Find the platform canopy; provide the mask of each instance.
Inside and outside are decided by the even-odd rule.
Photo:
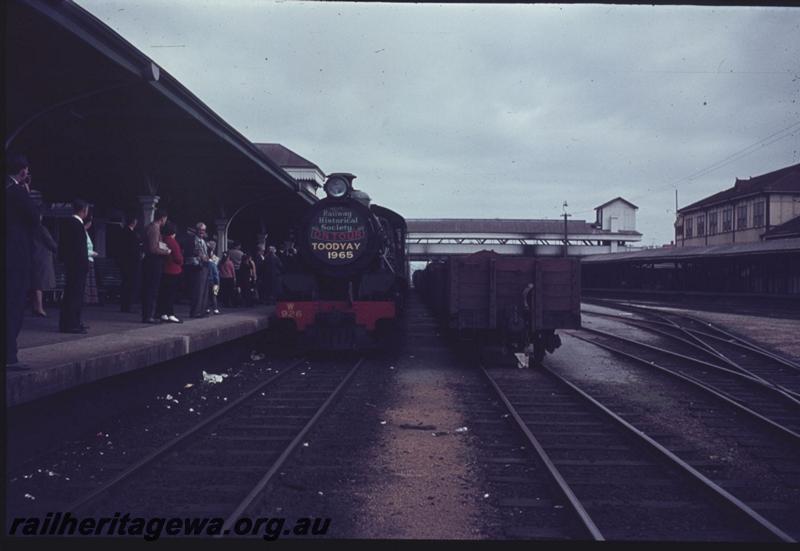
[[[97,206],[98,211],[138,207],[138,195],[156,195],[178,223],[190,224],[200,219],[212,224],[214,218],[228,218],[248,205],[258,205],[250,215],[270,219],[270,224],[287,225],[317,199],[302,189],[295,180],[168,73],[86,10],[70,1],[12,0],[6,3],[6,152],[23,152],[32,164],[33,188],[41,191],[46,202],[68,202],[79,195]]]

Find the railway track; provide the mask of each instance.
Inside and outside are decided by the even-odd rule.
[[[321,362],[311,365],[301,360],[269,378],[239,398],[122,471],[112,479],[76,500],[65,509],[77,514],[101,515],[121,511],[148,516],[225,517],[224,530],[228,530],[258,496],[295,450],[303,444],[303,439],[347,386],[363,363],[363,359],[356,362]]]
[[[741,336],[690,315],[667,312],[645,307],[624,304],[612,306],[616,309],[635,314],[639,317],[633,319],[629,316],[584,310],[583,313],[613,319],[648,330],[695,349],[699,355],[714,360],[790,394],[800,403],[800,364],[767,349]]]
[[[530,453],[531,444],[508,420],[511,414],[498,398],[485,378],[476,370],[468,369],[457,382],[451,383],[458,400],[453,406],[461,411],[466,425],[459,436],[470,440],[473,455],[471,459],[480,469],[479,498],[488,505],[481,515],[482,533],[496,540],[560,541],[569,540],[591,540],[591,534],[571,511],[569,502],[554,483],[545,463],[535,454]],[[407,315],[410,327],[407,336],[412,339],[415,350],[432,358],[451,356],[456,366],[471,366],[480,353],[462,345],[454,349],[451,342],[439,334],[439,323],[424,304],[412,297]]]
[[[484,374],[516,425],[525,436],[560,492],[565,505],[582,527],[581,533],[572,533],[569,537],[584,539],[683,541],[795,541],[790,536],[750,507],[716,484],[672,452],[636,428],[575,385],[547,369],[533,370],[483,369]]]
[[[592,540],[592,534],[572,511],[569,501],[556,484],[546,465],[538,455],[531,452],[531,444],[515,425],[509,422],[510,413],[483,376],[476,372],[472,378],[457,387],[463,413],[474,446],[475,460],[481,467],[484,479],[481,490],[493,509],[484,513],[485,533],[495,540]]]
[[[798,308],[799,302],[795,299],[761,296],[743,296],[733,297],[722,294],[693,292],[684,294],[671,292],[640,293],[635,291],[628,293],[599,294],[590,289],[582,289],[582,302],[586,303],[607,304],[628,304],[641,307],[684,309],[688,310],[695,309],[726,314],[737,314],[786,319],[800,319]]]
[[[800,441],[800,399],[791,390],[722,361],[707,357],[712,353],[681,337],[655,328],[654,333],[669,340],[664,347],[621,335],[618,331],[612,332],[585,327],[580,331],[569,334],[639,363],[669,374],[705,391],[763,423],[789,440]],[[632,320],[629,324],[647,330],[648,327]]]

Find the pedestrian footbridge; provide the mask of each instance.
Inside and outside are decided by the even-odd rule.
[[[630,230],[616,231],[604,230],[594,224],[581,220],[570,220],[566,221],[554,219],[407,219],[407,243],[409,259],[413,261],[424,261],[459,254],[467,254],[483,250],[492,250],[500,254],[535,256],[554,256],[563,255],[566,240],[567,254],[578,256],[623,251],[642,238],[639,232]]]

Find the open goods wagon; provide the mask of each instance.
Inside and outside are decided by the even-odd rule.
[[[470,335],[479,336],[482,342],[501,343],[513,350],[524,350],[535,363],[540,363],[546,352],[553,352],[561,344],[555,329],[580,328],[580,259],[567,257],[526,257],[502,255],[489,251],[482,251],[474,254],[451,257],[443,262],[431,263],[418,279],[421,294],[448,330],[463,336]]]

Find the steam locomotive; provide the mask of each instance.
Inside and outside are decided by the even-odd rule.
[[[408,265],[405,247],[406,223],[402,216],[386,208],[371,204],[368,194],[353,188],[354,175],[347,173],[333,173],[327,178],[324,188],[327,197],[312,206],[295,231],[299,262],[294,266],[285,267],[274,315],[269,326],[286,334],[288,338],[298,337],[305,348],[323,350],[349,350],[384,345],[392,340],[396,332],[396,321],[402,312],[408,285]]]

